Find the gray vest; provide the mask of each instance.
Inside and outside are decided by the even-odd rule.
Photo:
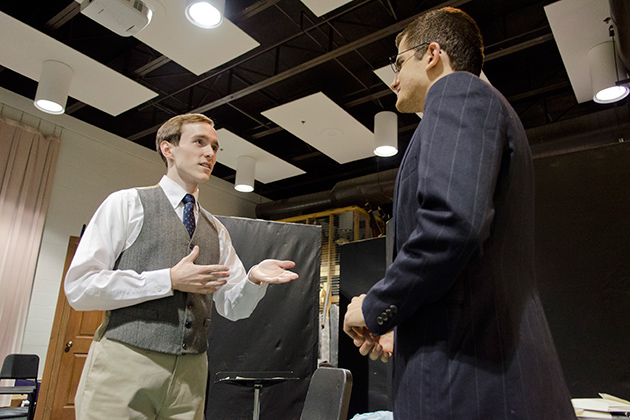
[[[212,307],[212,295],[197,294],[175,291],[173,296],[148,301],[129,307],[108,311],[104,324],[101,329],[106,328],[105,337],[141,348],[169,354],[196,354],[205,352],[207,348],[207,333],[210,323]],[[192,239],[160,186],[137,189],[144,211],[143,225],[136,241],[119,257],[116,268],[120,270],[129,269],[140,272],[174,267],[195,245],[199,245],[200,253],[194,262],[201,265],[218,264],[220,256],[218,234],[205,211],[200,211],[195,232]]]

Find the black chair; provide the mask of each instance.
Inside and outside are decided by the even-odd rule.
[[[346,420],[347,416],[352,386],[352,376],[350,371],[342,368],[320,367],[313,374],[308,389],[300,420]]]
[[[25,418],[28,420],[33,420],[37,397],[37,379],[39,363],[39,356],[32,354],[9,354],[5,359],[0,372],[0,379],[10,379],[27,380],[32,381],[33,385],[19,386],[6,386],[0,387],[0,394],[9,395],[28,395],[28,406],[24,407],[0,407],[0,419],[8,419]]]

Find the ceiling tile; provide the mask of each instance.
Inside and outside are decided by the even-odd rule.
[[[351,2],[353,0],[301,0],[315,15],[319,17],[346,4]]]
[[[603,21],[610,16],[609,2],[605,0],[562,0],[544,7],[552,32],[578,102],[579,103],[590,101],[593,95],[591,85],[587,54],[591,48],[601,43],[612,40],[608,34],[608,24]]]
[[[199,75],[219,66],[259,46],[259,43],[252,38],[234,24],[225,18],[219,27],[211,29],[204,29],[196,26],[189,22],[185,16],[184,10],[185,2],[173,0],[142,0],[153,10],[153,17],[148,26],[134,36],[139,40],[163,54],[193,73]]]
[[[217,132],[220,145],[220,150],[217,156],[218,162],[235,170],[237,169],[237,161],[239,156],[248,156],[256,158],[255,179],[263,183],[269,183],[299,175],[305,173],[304,171],[271,154],[247,141],[226,129],[219,129]]]
[[[266,117],[294,135],[333,159],[342,164],[374,156],[373,133],[355,119],[346,111],[321,92],[317,93],[263,112],[262,115]]]
[[[158,94],[90,58],[6,14],[0,12],[0,64],[35,81],[40,79],[44,61],[53,60],[63,62],[72,68],[74,72],[69,91],[69,96],[111,115],[116,116],[147,101]]]

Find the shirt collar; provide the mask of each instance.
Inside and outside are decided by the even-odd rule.
[[[164,175],[159,183],[171,205],[175,208],[182,202],[183,197],[187,194],[186,190],[177,183],[171,179]],[[193,193],[192,193],[195,198],[196,205],[198,205],[198,197],[199,191],[198,189]]]

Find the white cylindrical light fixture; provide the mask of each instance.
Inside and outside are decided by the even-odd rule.
[[[237,167],[235,184],[234,188],[238,191],[243,192],[252,192],[254,189],[255,173],[255,169],[256,161],[253,157],[247,156],[239,156],[237,162]]]
[[[189,21],[195,25],[204,28],[213,28],[218,26],[222,23],[225,6],[225,0],[187,0],[186,5],[185,14]]]
[[[612,41],[606,41],[591,48],[587,55],[590,73],[591,84],[593,92],[593,101],[604,104],[616,102],[628,96],[630,90],[625,86],[617,86],[615,82],[619,81],[616,63],[615,49]],[[622,70],[624,66],[619,66]]]
[[[398,143],[398,129],[397,114],[391,111],[383,111],[376,114],[374,120],[374,154],[383,157],[388,157],[396,155],[398,151],[397,145]]]
[[[62,62],[51,60],[43,62],[41,77],[40,77],[34,103],[37,108],[44,112],[57,115],[64,113],[73,73],[73,69]]]

